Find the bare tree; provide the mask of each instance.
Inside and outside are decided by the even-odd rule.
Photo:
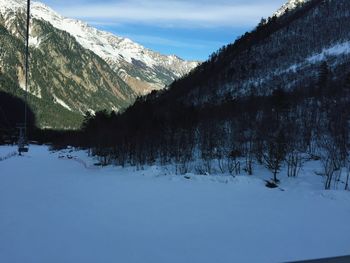
[[[345,190],[350,190],[349,188],[349,184],[350,172],[350,167],[348,167],[347,172],[345,186]]]
[[[241,173],[241,164],[238,158],[241,157],[242,154],[241,153],[239,150],[232,150],[230,154],[229,153],[227,162],[228,170],[233,176],[233,174],[238,175]]]
[[[275,136],[270,137],[268,141],[266,143],[266,148],[264,154],[264,158],[266,165],[266,166],[273,174],[273,181],[276,183],[280,181],[277,178],[277,174],[278,174],[281,168],[282,163],[285,159],[286,153],[285,143],[286,144],[284,135],[282,131],[279,131],[277,135]]]
[[[332,137],[325,135],[321,137],[319,142],[321,150],[321,160],[325,177],[326,177],[325,185],[325,189],[327,190],[331,189],[332,183],[335,178],[337,175],[336,171],[340,171],[341,167],[341,164],[340,151],[337,145]]]
[[[287,166],[287,173],[288,177],[297,177],[302,167],[303,163],[302,158],[302,153],[297,150],[293,150],[288,153],[287,154],[286,158]]]

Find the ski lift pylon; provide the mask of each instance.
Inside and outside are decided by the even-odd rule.
[[[23,153],[27,153],[29,150],[25,135],[25,125],[18,125],[19,134],[18,145],[18,152],[20,156]]]

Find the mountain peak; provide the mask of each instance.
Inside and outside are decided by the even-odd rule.
[[[290,0],[287,2],[273,14],[278,17],[279,16],[283,15],[287,10],[292,10],[296,8],[298,6],[304,3],[310,1],[308,0]]]

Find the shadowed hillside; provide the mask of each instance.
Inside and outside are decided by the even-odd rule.
[[[12,141],[16,140],[17,132],[16,128],[19,124],[24,123],[24,112],[25,104],[23,100],[6,93],[0,91],[0,143],[3,143],[5,141]],[[27,107],[27,113],[28,129],[30,134],[35,128],[36,121],[35,116],[33,112],[30,107]]]

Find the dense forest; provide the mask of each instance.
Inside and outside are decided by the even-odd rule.
[[[219,105],[208,104],[204,107],[190,107],[177,102],[172,104],[159,102],[159,96],[155,93],[139,100],[123,114],[108,113],[105,111],[99,112],[94,116],[86,115],[81,132],[45,132],[46,141],[53,142],[57,148],[71,145],[90,149],[91,154],[99,156],[102,164],[133,165],[140,168],[144,165],[161,164],[175,164],[178,174],[193,172],[200,174],[227,173],[234,175],[242,173],[253,174],[254,163],[262,164],[271,170],[274,182],[278,182],[278,174],[282,165],[288,165],[288,176],[293,177],[297,176],[304,162],[311,159],[321,160],[326,178],[325,188],[329,189],[339,184],[340,168],[345,167],[350,169],[349,142],[350,98],[350,75],[342,81],[334,81],[327,64],[323,64],[317,73],[318,77],[310,86],[287,92],[279,88],[275,90],[271,96],[257,96],[253,94],[243,98],[226,101]]]

